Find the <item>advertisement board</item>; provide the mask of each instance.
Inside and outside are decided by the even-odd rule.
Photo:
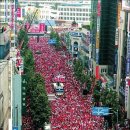
[[[41,24],[35,24],[31,25],[29,29],[28,32],[31,33],[41,33],[45,32],[45,24],[43,23],[39,23]],[[26,28],[28,28],[29,26],[29,24],[26,24]]]

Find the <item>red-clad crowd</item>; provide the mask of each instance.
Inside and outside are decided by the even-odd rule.
[[[103,130],[103,127],[104,121],[103,117],[95,116],[92,115],[91,106],[92,108],[92,94],[88,94],[85,98],[82,95],[82,93],[81,88],[79,83],[74,76],[72,66],[70,66],[69,61],[73,61],[71,56],[68,52],[64,50],[56,51],[56,49],[52,46],[48,44],[48,39],[43,37],[42,36],[37,44],[37,39],[33,37],[31,37],[29,43],[29,47],[32,51],[34,56],[36,73],[37,72],[38,72],[44,77],[46,90],[48,94],[52,94],[55,92],[53,86],[53,78],[60,74],[64,76],[65,77],[64,88],[64,95],[59,97],[57,96],[55,100],[51,101],[50,102],[51,109],[52,115],[50,119],[51,127],[52,130]],[[31,126],[31,119],[29,118],[26,119],[24,116],[23,123],[24,125],[27,124],[26,121],[28,122],[28,126]],[[42,54],[37,54],[36,51],[40,51],[41,53]]]

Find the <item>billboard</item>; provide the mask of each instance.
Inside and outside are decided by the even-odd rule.
[[[46,28],[44,23],[39,23],[41,24],[35,24],[31,25],[29,29],[28,32],[31,33],[41,33],[45,32],[45,28]],[[29,26],[28,22],[26,25],[26,28],[28,28]]]

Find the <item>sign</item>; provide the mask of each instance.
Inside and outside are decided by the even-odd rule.
[[[56,39],[52,39],[48,40],[48,43],[51,44],[56,44]]]
[[[118,27],[120,27],[120,16],[121,6],[121,2],[118,2],[118,18],[117,16]]]
[[[100,67],[98,66],[96,66],[96,70],[95,75],[96,73],[96,79],[100,79],[100,73],[99,75]]]
[[[92,107],[92,115],[99,116],[104,116],[109,115],[109,108],[107,107]]]
[[[17,17],[21,17],[21,8],[19,6],[17,9]]]
[[[101,31],[100,30],[100,17],[97,17],[97,32]]]
[[[127,0],[122,0],[122,10],[128,10],[129,12],[130,9],[130,5],[129,7],[130,3],[129,0],[127,3]]]
[[[125,93],[125,108],[127,111],[127,106],[128,102],[127,104],[128,100],[128,96],[129,86],[128,82],[129,84],[128,80],[130,80],[130,76],[129,78],[127,75],[126,80]]]
[[[96,37],[96,49],[99,49],[99,32],[97,32]]]
[[[98,0],[97,9],[97,16],[101,17],[100,16],[101,8],[101,4],[100,0]]]
[[[13,30],[14,24],[14,3],[12,3],[11,8],[11,27]]]
[[[99,62],[99,49],[96,49],[96,64],[100,63]]]
[[[18,130],[18,127],[13,127],[13,130]]]
[[[41,24],[35,24],[31,25],[28,31],[30,33],[41,33],[45,32],[45,24],[43,23],[39,23]],[[26,25],[27,25],[27,24],[26,23]]]
[[[118,28],[116,28],[115,41],[115,46],[119,45],[118,44],[119,33]]]

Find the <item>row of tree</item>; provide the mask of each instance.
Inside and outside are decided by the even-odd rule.
[[[100,80],[98,82],[97,80],[95,87],[94,86],[93,98],[93,102],[95,106],[99,106],[108,107],[110,108],[109,116],[105,116],[106,119],[111,123],[108,124],[110,124],[109,126],[113,125],[111,124],[116,124],[117,122],[117,117],[119,121],[120,117],[121,119],[120,110],[119,101],[117,92],[112,89],[113,88],[108,88],[108,86],[104,87],[103,88]]]
[[[89,92],[91,88],[92,82],[92,80],[90,76],[89,77],[85,71],[84,65],[83,65],[82,61],[78,59],[79,60],[74,60],[73,65],[74,73],[76,77],[80,82],[82,86],[86,86],[82,88],[85,89]]]
[[[21,53],[24,60],[24,74],[26,77],[27,82],[26,89],[26,95],[27,95],[26,99],[29,98],[30,100],[29,107],[30,105],[30,110],[27,114],[31,115],[35,129],[39,128],[43,128],[45,123],[45,122],[49,122],[50,115],[51,111],[49,105],[48,98],[45,89],[45,85],[43,77],[38,73],[35,72],[34,60],[32,52],[29,49],[27,43],[28,45],[28,38],[27,34],[25,30],[20,30],[19,35],[18,33],[18,38],[20,41],[23,40],[22,48]]]

